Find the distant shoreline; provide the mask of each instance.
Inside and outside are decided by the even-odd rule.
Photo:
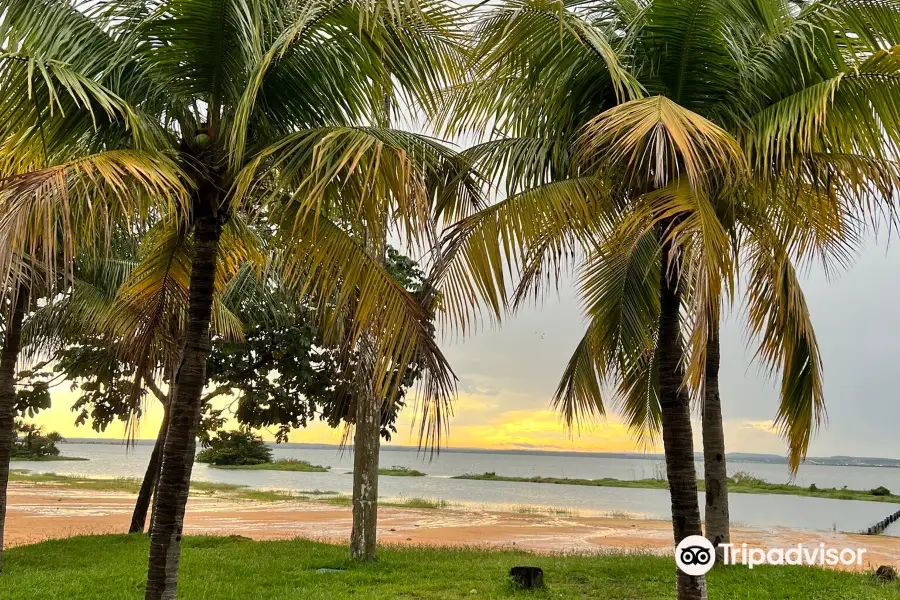
[[[493,449],[461,447],[457,448],[442,448],[435,456],[441,453],[488,454],[538,456],[551,456],[640,460],[664,461],[664,455],[653,453],[619,452],[597,452],[562,450],[516,449]],[[809,457],[801,465],[806,466],[835,466],[885,468],[900,468],[900,459],[872,457],[831,456],[833,457]],[[732,463],[782,464],[789,464],[786,457],[772,454],[728,453],[725,461]],[[291,443],[279,444],[267,442],[270,447],[275,448],[341,451],[341,446],[336,444]],[[76,444],[125,445],[124,440],[97,438],[68,438],[65,443]],[[382,451],[423,453],[428,455],[428,450],[422,450],[415,446],[393,445],[382,445]],[[133,444],[143,446],[152,446],[156,441],[152,439],[133,440]],[[703,458],[702,453],[695,453],[695,461],[702,462]]]
[[[891,494],[884,488],[885,493],[876,494],[872,491],[848,489],[808,487],[804,487],[788,484],[771,483],[757,478],[747,477],[736,479],[729,477],[728,492],[738,494],[763,494],[786,495],[843,500],[852,500],[900,504],[900,495]],[[614,478],[592,479],[534,477],[515,477],[501,476],[494,473],[484,473],[480,474],[466,474],[452,477],[452,479],[466,480],[507,482],[604,487],[653,489],[668,489],[667,481],[660,479],[623,480]],[[705,482],[699,479],[697,483],[699,492],[705,491]]]
[[[10,459],[10,462],[43,462],[66,461],[89,461],[90,459],[81,457],[65,456],[59,455],[61,456],[48,456],[24,458],[20,457],[14,457]]]

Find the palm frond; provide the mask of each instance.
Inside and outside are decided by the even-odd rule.
[[[791,470],[795,472],[806,455],[812,435],[826,419],[822,378],[822,361],[806,301],[793,266],[777,244],[767,245],[760,243],[751,252],[747,295],[749,330],[761,340],[756,355],[771,372],[780,371],[782,376],[779,407],[775,423],[788,443]]]
[[[562,180],[531,188],[484,209],[456,224],[447,234],[442,244],[441,263],[437,268],[434,284],[441,293],[444,305],[443,315],[453,327],[463,330],[477,320],[480,309],[486,309],[493,319],[501,319],[507,305],[511,275],[519,266],[535,261],[530,252],[545,240],[544,235],[549,231],[582,233],[586,234],[601,224],[612,208],[602,181],[594,177],[582,177]],[[573,238],[565,235],[552,238],[552,247],[544,249],[560,257],[573,245]]]
[[[656,96],[627,102],[598,115],[585,126],[581,139],[584,161],[609,164],[613,168],[623,172],[626,184],[640,188],[646,182],[652,182],[653,187],[662,188],[683,177],[694,189],[711,188],[716,181],[728,186],[747,176],[747,164],[739,144],[729,133],[700,115],[684,108],[663,96]]]
[[[417,395],[420,417],[420,444],[437,448],[447,426],[447,418],[452,412],[451,402],[455,394],[455,375],[432,337],[428,314],[422,305],[397,283],[377,258],[367,252],[364,239],[353,236],[323,216],[308,215],[296,219],[290,233],[274,241],[281,250],[279,264],[285,283],[301,297],[309,297],[322,326],[327,344],[345,341],[352,348],[364,332],[375,326],[379,334],[374,341],[375,380],[371,386],[377,396],[393,403],[409,365],[415,363],[423,367]]]
[[[105,240],[108,246],[114,228],[146,220],[151,210],[170,211],[177,214],[187,214],[187,198],[181,170],[165,155],[135,150],[111,150],[0,179],[0,268],[6,269],[16,255],[28,255],[48,268],[47,289],[54,289],[53,277],[61,270],[70,269],[78,248],[96,244],[96,240]]]

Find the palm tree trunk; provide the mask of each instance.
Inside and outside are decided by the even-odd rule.
[[[2,573],[3,548],[11,454],[15,434],[14,429],[15,417],[14,412],[16,392],[15,387],[16,368],[21,345],[21,330],[28,303],[29,289],[24,285],[20,285],[17,291],[12,313],[8,315],[5,339],[0,357],[0,573]]]
[[[373,393],[375,340],[373,327],[369,329],[361,336],[355,386],[356,390],[356,425],[353,448],[354,456],[352,511],[353,515],[350,545],[351,559],[359,561],[374,561],[376,553],[378,481],[380,442],[380,403]]]
[[[169,418],[169,411],[168,406],[164,404],[164,413],[163,418],[138,495],[129,530],[129,534],[143,532],[145,527],[149,508],[156,489],[160,469],[162,449],[165,441]]]
[[[704,402],[702,418],[705,488],[705,520],[706,536],[717,549],[717,555],[722,556],[723,550],[718,549],[719,544],[730,543],[728,490],[724,435],[718,378],[720,358],[719,323],[710,323],[707,339],[704,393]]]
[[[187,323],[184,349],[175,380],[175,393],[170,406],[170,421],[162,453],[162,465],[157,492],[158,499],[151,542],[145,600],[174,600],[176,596],[183,522],[196,446],[196,437],[201,411],[201,396],[206,377],[206,364],[211,345],[209,330],[214,289],[214,278],[222,226],[214,211],[198,218],[194,231],[194,244]]]
[[[702,535],[693,445],[689,395],[684,385],[684,354],[680,329],[681,292],[679,256],[669,242],[662,242],[662,262],[660,286],[660,311],[659,334],[657,347],[659,371],[659,395],[661,410],[664,450],[670,493],[675,545],[690,535]],[[677,569],[677,590],[679,600],[705,600],[707,596],[705,577],[691,577]]]

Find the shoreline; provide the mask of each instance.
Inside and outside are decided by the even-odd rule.
[[[900,505],[900,495],[892,494],[885,488],[881,488],[885,493],[875,494],[871,491],[842,488],[819,488],[814,485],[808,488],[789,484],[778,484],[745,475],[739,478],[733,476],[728,478],[728,492],[736,494],[753,494],[782,495],[840,500],[848,500],[889,503]],[[584,486],[589,487],[606,487],[640,489],[668,489],[668,481],[661,479],[651,479],[627,480],[611,478],[593,479],[539,477],[514,477],[497,475],[491,472],[477,474],[466,474],[450,477],[459,480],[486,481]],[[705,491],[705,481],[697,480],[698,492]]]
[[[440,510],[383,504],[379,512],[379,541],[385,544],[513,549],[542,553],[597,554],[607,552],[638,552],[664,555],[672,552],[670,521],[556,513],[479,510],[468,505]],[[352,517],[349,505],[320,500],[289,498],[261,500],[230,495],[235,489],[219,492],[200,491],[191,496],[185,526],[186,535],[240,535],[259,540],[303,538],[334,543],[347,543]],[[136,494],[128,490],[88,489],[58,483],[15,480],[10,483],[9,516],[7,523],[7,546],[14,546],[79,535],[122,533],[127,531]],[[804,531],[781,528],[767,530],[733,526],[732,541],[767,548],[780,548],[806,544],[867,548],[866,563],[856,570],[867,570],[883,564],[900,565],[900,545],[895,538],[845,533]]]

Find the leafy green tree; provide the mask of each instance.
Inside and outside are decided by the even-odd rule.
[[[816,256],[841,261],[858,238],[861,215],[877,218],[898,182],[896,150],[900,135],[897,87],[900,12],[877,1],[786,4],[766,1],[704,0],[597,1],[507,0],[482,12],[474,27],[473,81],[447,90],[444,123],[452,133],[490,131],[497,135],[467,152],[469,160],[502,184],[506,199],[461,222],[448,239],[442,287],[451,299],[471,298],[499,318],[511,294],[514,306],[541,292],[569,264],[579,265],[579,288],[590,323],[563,376],[554,401],[570,423],[587,414],[602,414],[611,398],[639,435],[661,433],[666,456],[675,541],[701,533],[690,417],[690,391],[718,408],[717,379],[719,306],[732,297],[740,263],[749,275],[745,295],[750,331],[760,336],[759,358],[783,376],[777,423],[788,441],[793,469],[805,454],[812,432],[824,416],[820,356],[792,261]],[[678,573],[678,598],[705,598],[705,580]],[[705,411],[704,422],[721,431],[721,411]],[[511,265],[521,278],[512,294],[503,271]],[[724,445],[716,462],[724,474]]]
[[[206,443],[207,447],[198,453],[196,459],[199,462],[217,465],[254,465],[272,462],[272,452],[260,437],[247,430],[235,430],[233,431],[219,431]]]

